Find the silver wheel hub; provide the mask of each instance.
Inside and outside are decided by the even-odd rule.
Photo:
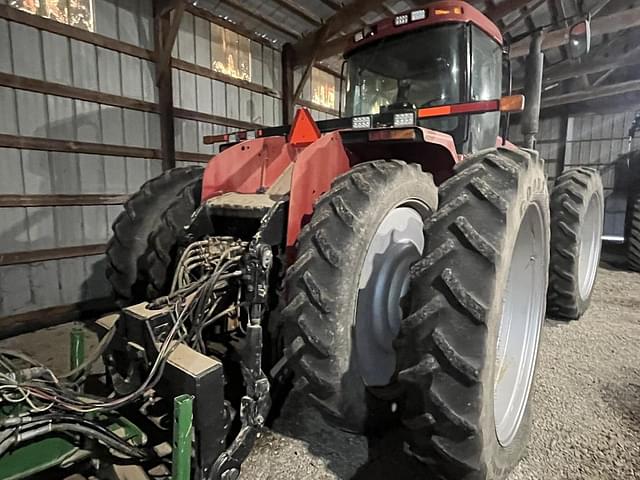
[[[389,383],[396,367],[396,357],[392,342],[399,332],[403,313],[402,302],[409,289],[409,274],[410,266],[421,257],[424,248],[423,219],[430,209],[421,202],[414,201],[395,208],[388,213],[378,227],[368,248],[359,279],[355,326],[356,336],[356,353],[360,370],[364,383],[368,386],[383,386]]]
[[[533,204],[528,207],[522,220],[512,254],[507,281],[504,292],[502,313],[497,338],[494,392],[494,414],[496,435],[501,445],[508,446],[516,436],[525,413],[534,373],[540,332],[544,318],[546,290],[546,242],[543,216],[537,204]]]
[[[600,199],[597,195],[593,195],[589,203],[583,222],[579,247],[578,272],[579,292],[581,299],[586,300],[589,296],[594,284],[600,255],[603,215]]]

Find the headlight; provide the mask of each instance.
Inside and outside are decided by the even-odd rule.
[[[409,15],[407,14],[403,14],[395,17],[394,21],[394,25],[397,26],[404,25],[408,23],[409,21]]]
[[[426,17],[426,11],[425,9],[421,9],[419,10],[415,10],[411,12],[411,22],[415,21],[424,20]]]
[[[371,128],[371,116],[362,116],[358,117],[353,117],[352,120],[352,128],[355,129],[362,129]]]
[[[394,114],[393,121],[394,127],[411,126],[415,125],[415,114],[412,112],[408,112],[406,113],[398,113]]]

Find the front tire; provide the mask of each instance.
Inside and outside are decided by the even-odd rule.
[[[438,478],[449,480],[504,479],[524,452],[530,426],[529,396],[534,374],[539,338],[544,318],[549,256],[549,224],[548,195],[542,160],[532,151],[499,149],[478,154],[459,165],[455,175],[440,186],[440,207],[424,227],[429,244],[422,259],[412,267],[412,314],[404,320],[396,345],[399,352],[398,379],[405,391],[402,419],[407,431],[405,451],[431,468]]]
[[[319,200],[309,223],[303,228],[298,241],[297,259],[286,273],[287,306],[283,310],[285,330],[289,343],[302,338],[302,349],[294,368],[307,384],[307,394],[328,422],[348,431],[365,432],[385,422],[375,413],[381,404],[370,395],[368,387],[383,387],[390,382],[395,370],[395,354],[392,343],[400,326],[401,300],[406,292],[410,265],[419,258],[424,244],[423,222],[437,206],[437,191],[430,174],[424,173],[418,165],[409,165],[399,160],[369,162],[359,165],[335,180],[330,191]],[[374,417],[378,425],[370,425],[368,421]]]
[[[551,194],[551,255],[548,300],[548,313],[556,318],[577,319],[585,312],[589,305],[599,263],[602,240],[601,242],[604,214],[604,198],[602,182],[598,172],[589,168],[583,167],[569,170],[559,176]]]

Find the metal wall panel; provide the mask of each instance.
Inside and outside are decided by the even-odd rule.
[[[0,20],[0,71],[66,85],[153,102],[157,99],[154,65],[148,61],[20,24]],[[5,87],[0,87],[0,133],[143,147],[156,149],[160,147],[159,116],[155,114]],[[161,173],[161,162],[157,159],[147,159],[0,148],[3,169],[0,178],[0,194],[34,194],[133,193],[148,179]],[[104,275],[105,261],[102,255],[0,267],[0,316],[105,296],[109,290]],[[33,207],[0,208],[0,252],[22,251],[107,242],[110,233],[110,226],[122,209],[117,205],[103,206]],[[96,32],[148,49],[153,49],[152,0],[96,0]]]
[[[176,107],[232,119],[270,126],[280,124],[282,120],[281,98],[261,93],[229,83],[175,69],[172,69],[174,101]],[[186,12],[183,17],[173,51],[173,56],[187,62],[211,69],[212,65],[213,53],[217,47],[212,41],[211,29],[212,25],[209,21]],[[260,43],[235,35],[230,36],[247,45],[251,55],[251,82],[271,89],[275,92],[279,92],[281,84],[281,61],[280,52]],[[221,133],[227,130],[224,126],[175,118],[176,149],[190,152],[209,153],[216,150],[201,143],[203,131]]]

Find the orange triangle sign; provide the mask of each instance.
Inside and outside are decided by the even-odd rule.
[[[289,137],[289,142],[295,147],[300,147],[309,145],[319,139],[321,135],[317,125],[313,119],[309,111],[305,108],[301,108],[296,111],[296,113]]]

